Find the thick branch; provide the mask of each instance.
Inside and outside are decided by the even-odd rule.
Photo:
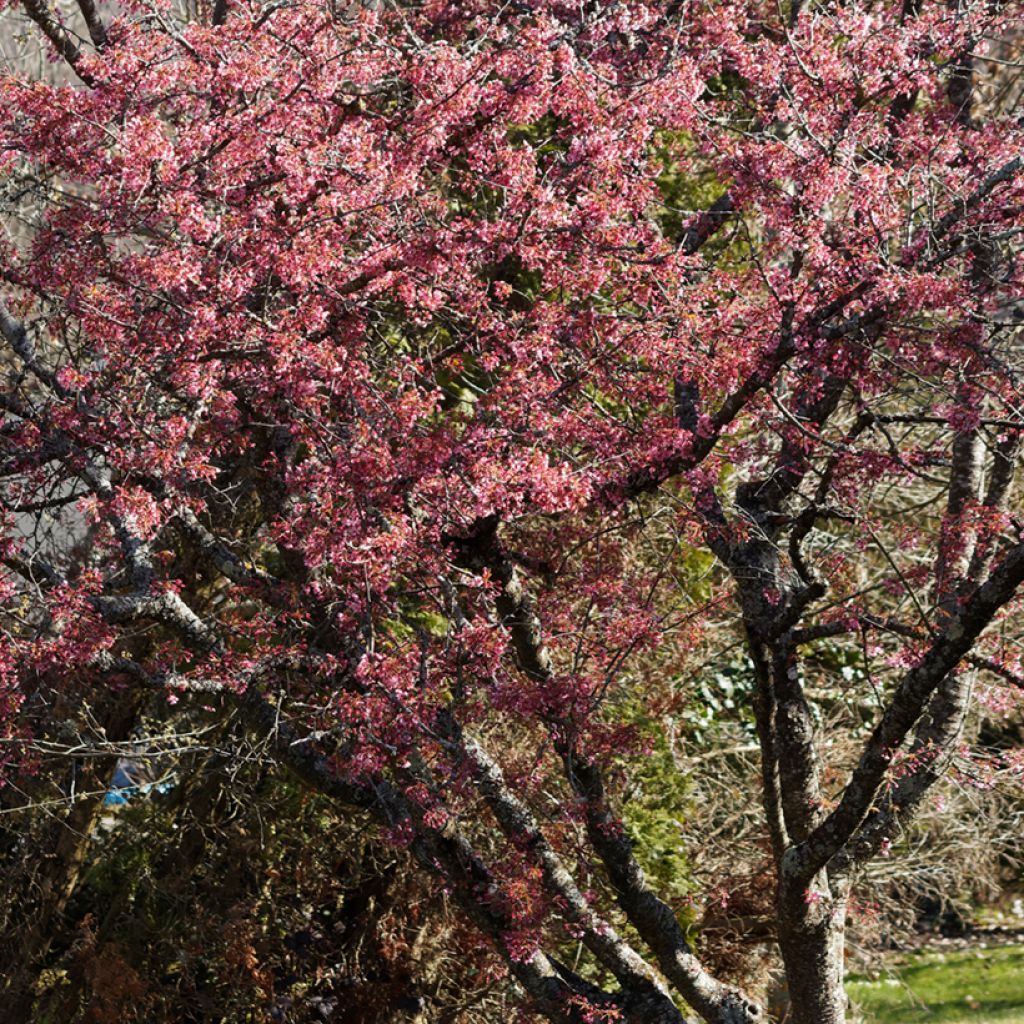
[[[918,724],[908,758],[917,766],[908,774],[903,776],[865,820],[845,849],[830,862],[829,869],[843,871],[853,863],[866,861],[878,851],[884,842],[893,840],[901,830],[908,826],[933,785],[949,766],[950,754],[961,734],[969,703],[972,686],[969,673],[953,672],[947,676],[931,699],[924,716]]]
[[[573,744],[571,722],[553,721],[551,727],[573,791],[584,798],[588,838],[607,870],[624,913],[656,957],[661,970],[691,1006],[712,1024],[749,1024],[763,1019],[761,1010],[743,994],[720,983],[708,974],[690,950],[688,940],[671,907],[658,897],[649,885],[615,814],[608,804],[599,768],[582,757]],[[544,643],[542,627],[513,563],[504,553],[496,536],[497,522],[490,523],[489,528],[464,544],[465,561],[473,569],[488,568],[501,587],[497,608],[511,634],[520,668],[533,680],[543,682],[553,678],[551,657]]]
[[[875,800],[894,756],[922,714],[927,703],[946,678],[969,653],[975,641],[996,615],[1015,595],[1024,578],[1024,542],[1011,549],[983,584],[965,601],[961,610],[949,623],[916,667],[909,671],[898,686],[886,711],[872,734],[837,807],[805,841],[790,851],[785,860],[785,869],[790,876],[810,877],[840,852],[863,822]]]
[[[106,27],[94,0],[77,0],[78,5],[86,24],[91,40],[97,49],[101,50],[106,46],[108,41]]]
[[[22,6],[29,18],[38,26],[60,55],[83,83],[90,86],[94,84],[93,77],[80,68],[81,50],[64,27],[60,25],[46,5],[45,0],[21,0]]]
[[[631,1002],[645,1004],[651,1020],[683,1022],[682,1017],[648,965],[615,931],[611,926],[596,915],[560,858],[547,840],[530,811],[510,790],[499,767],[475,741],[455,736],[472,768],[474,780],[507,837],[525,846],[541,867],[547,888],[561,903],[569,920],[583,929],[582,940],[600,962],[612,972],[625,992],[632,994]]]
[[[730,193],[726,192],[722,195],[704,212],[700,214],[685,227],[679,240],[678,247],[681,252],[687,255],[696,254],[708,239],[713,236],[736,210],[734,201]]]

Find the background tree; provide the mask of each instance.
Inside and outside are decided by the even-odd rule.
[[[644,854],[652,835],[627,808],[650,722],[670,721],[691,679],[725,668],[705,638],[738,629],[749,684],[741,689],[760,748],[764,838],[777,938],[796,1024],[843,1021],[843,938],[850,892],[865,862],[890,850],[964,746],[969,705],[980,687],[1020,687],[1020,625],[1012,615],[1024,577],[1024,541],[1013,495],[1022,421],[1018,321],[1022,130],[1008,111],[979,116],[976,67],[1015,26],[1015,5],[724,3],[322,5],[221,3],[191,22],[161,4],[129,3],[115,18],[80,0],[81,37],[59,13],[27,0],[22,9],[77,81],[54,87],[16,74],[0,79],[0,139],[11,233],[0,254],[8,295],[0,326],[11,352],[2,403],[5,603],[0,685],[9,774],[27,773],[57,704],[123,734],[146,693],[238,711],[268,754],[324,798],[375,817],[389,843],[404,846],[504,960],[533,1012],[555,1021],[762,1021],[757,1000],[712,975],[694,953],[686,899]],[[825,716],[811,681],[839,666],[846,714]],[[58,857],[46,897],[59,914],[82,857]],[[98,803],[75,802],[75,832],[88,838]],[[1012,748],[986,766],[993,773],[1021,771]],[[674,207],[680,194],[711,194],[703,212]]]

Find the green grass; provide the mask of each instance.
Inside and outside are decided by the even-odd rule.
[[[911,957],[890,974],[873,981],[863,978],[850,979],[847,986],[850,997],[861,1013],[866,1024],[1018,1024],[1024,1024],[1024,947],[1001,947],[989,949],[927,954]]]

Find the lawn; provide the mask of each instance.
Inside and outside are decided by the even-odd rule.
[[[857,977],[848,982],[849,996],[862,1013],[865,1024],[1018,1024],[1024,1024],[1024,947],[1017,946],[912,956],[876,981]]]

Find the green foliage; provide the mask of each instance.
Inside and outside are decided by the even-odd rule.
[[[627,710],[626,719],[637,728],[646,741],[644,753],[630,760],[628,771],[629,785],[622,802],[623,819],[637,857],[646,873],[656,882],[658,889],[676,900],[686,899],[693,891],[690,867],[681,836],[684,821],[688,816],[688,783],[675,763],[668,741],[660,724],[646,717],[642,706],[634,705]]]
[[[669,756],[658,751],[649,759],[647,767],[636,770],[635,785],[639,793],[624,806],[624,817],[628,833],[635,846],[636,854],[648,876],[655,882],[659,891],[677,899],[686,898],[693,890],[689,863],[681,837],[682,824],[687,816],[686,785],[680,776],[668,768]]]
[[[667,238],[678,238],[686,221],[692,216],[692,211],[708,209],[723,191],[721,183],[712,176],[701,179],[680,170],[679,155],[684,148],[688,136],[681,132],[661,132],[656,140],[653,156],[660,171],[656,179],[660,194],[662,207],[656,213],[659,224]]]
[[[678,238],[686,221],[692,216],[693,211],[704,210],[711,206],[724,190],[722,183],[712,175],[698,177],[680,167],[680,157],[686,150],[690,138],[685,132],[662,131],[656,136],[653,153],[653,159],[660,170],[656,178],[661,200],[662,207],[657,213],[658,222],[667,238]]]
[[[725,663],[696,680],[691,699],[682,715],[694,742],[699,745],[707,745],[725,722],[733,729],[738,725],[744,737],[753,741],[756,737],[756,729],[751,708],[751,697],[754,685],[753,665],[749,658],[744,656]]]
[[[509,141],[515,146],[529,147],[539,156],[562,154],[568,150],[568,140],[572,134],[572,125],[564,119],[561,119],[549,112],[531,124],[510,125],[508,132]]]

